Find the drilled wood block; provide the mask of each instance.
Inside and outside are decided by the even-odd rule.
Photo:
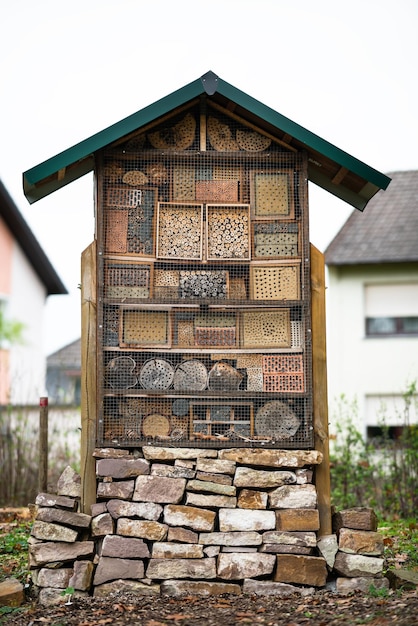
[[[251,203],[253,207],[254,217],[260,219],[267,219],[274,216],[286,218],[293,217],[294,213],[293,190],[292,178],[289,173],[277,171],[260,171],[258,172],[253,172],[250,180],[251,194]]]
[[[250,269],[250,284],[251,298],[255,300],[300,300],[300,264],[294,265],[275,265],[253,266]]]
[[[170,317],[168,311],[130,310],[122,310],[122,319],[121,346],[126,347],[163,347],[169,347],[171,340],[171,330]]]
[[[282,309],[275,311],[246,311],[242,313],[242,344],[244,348],[290,347],[291,338],[290,333],[290,309]]]
[[[194,168],[185,166],[175,166],[173,170],[172,193],[172,200],[186,202],[195,200],[195,173]]]

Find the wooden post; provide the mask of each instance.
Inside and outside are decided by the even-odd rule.
[[[48,397],[41,397],[39,403],[40,410],[39,425],[39,462],[38,485],[38,493],[46,493],[48,490]]]
[[[82,320],[81,345],[81,424],[82,428],[81,437],[81,511],[90,514],[92,504],[96,502],[96,487],[95,460],[93,456],[96,440],[96,422],[97,416],[96,399],[97,395],[96,388],[96,338],[97,320],[96,297],[96,243],[94,242],[82,253],[81,262],[81,278],[82,282],[81,295]]]
[[[311,244],[310,249],[311,258],[312,332],[313,384],[313,420],[315,449],[321,452],[323,456],[323,462],[316,467],[315,476],[316,487],[318,495],[318,506],[320,521],[319,537],[332,533],[330,472],[329,453],[328,416],[327,385],[326,342],[325,289],[325,266],[323,254]]]

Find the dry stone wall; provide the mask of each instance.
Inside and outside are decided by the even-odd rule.
[[[77,512],[80,486],[79,477],[68,467],[59,482],[57,495],[39,494],[36,501],[36,516],[30,540],[29,559],[33,579],[40,591],[40,601],[46,604],[63,601],[62,591],[70,587],[78,594],[101,596],[122,591],[137,594],[202,594],[207,595],[251,593],[285,595],[291,593],[307,594],[332,583],[340,593],[389,585],[383,576],[383,542],[376,530],[376,518],[370,509],[353,509],[334,515],[334,534],[318,538],[319,518],[314,480],[316,467],[323,459],[318,451],[295,450],[166,448],[147,446],[136,452],[108,449],[96,449],[97,502],[92,505],[91,515]]]

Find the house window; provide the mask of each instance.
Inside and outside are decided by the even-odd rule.
[[[386,317],[366,318],[366,335],[370,337],[377,336],[412,335],[418,335],[418,316],[412,316],[410,317]]]
[[[404,284],[379,284],[365,286],[365,331],[367,337],[414,336],[418,336],[418,283],[406,283]]]

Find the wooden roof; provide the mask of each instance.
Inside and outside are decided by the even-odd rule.
[[[303,150],[308,154],[308,179],[362,211],[370,199],[381,189],[386,189],[391,179],[333,145],[224,81],[212,72],[208,72],[200,78],[141,110],[28,170],[23,175],[24,193],[31,204],[93,170],[96,152],[142,128],[150,128],[168,117],[170,113],[180,108],[185,109],[204,99],[212,106],[252,128],[256,128],[291,152]]]
[[[43,250],[1,181],[0,182],[0,215],[18,243],[40,280],[46,288],[48,295],[60,295],[68,293],[66,289]]]
[[[393,180],[385,193],[380,192],[370,201],[367,210],[364,214],[354,211],[325,251],[325,261],[327,265],[332,266],[385,263],[418,262],[418,171],[401,171],[388,174]]]

